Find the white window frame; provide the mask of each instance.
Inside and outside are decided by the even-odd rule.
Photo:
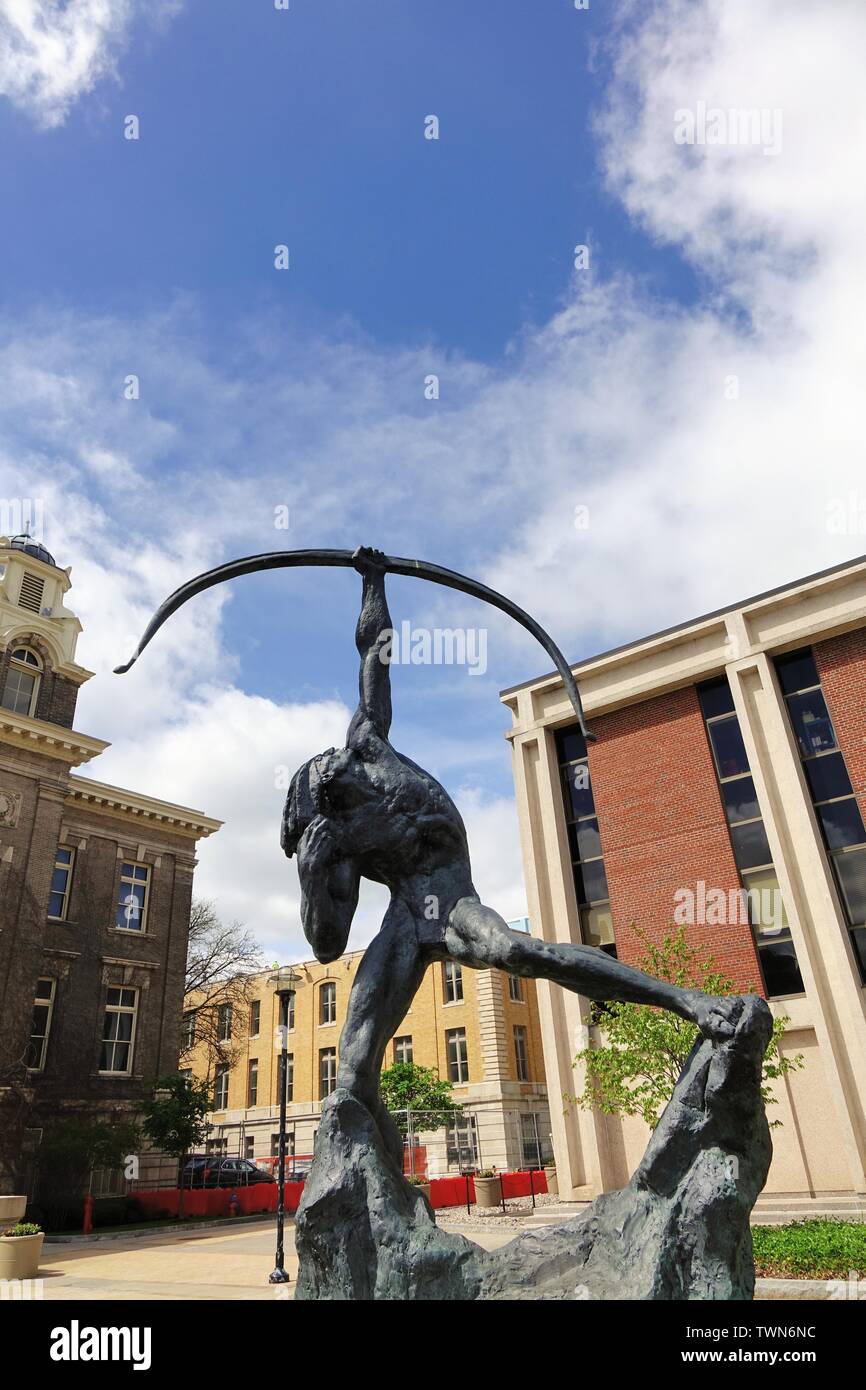
[[[337,988],[336,981],[324,981],[320,986],[319,1009],[319,1026],[334,1026],[337,1021]]]
[[[214,1112],[221,1112],[228,1109],[229,1091],[229,1081],[231,1069],[227,1063],[219,1063],[216,1068],[214,1079],[214,1089],[213,1108]],[[224,1092],[222,1096],[224,1103],[218,1103],[221,1095],[223,1080],[225,1083]]]
[[[139,936],[146,933],[149,908],[152,872],[150,865],[133,860],[123,860],[121,864],[121,873],[118,900],[115,910],[114,930],[130,933]],[[124,897],[123,891],[124,884],[139,884],[144,883],[144,892],[138,927],[119,926],[117,920],[118,912],[125,907],[128,912],[133,902],[137,905],[138,901],[131,892]],[[126,869],[146,871],[143,879],[126,873]]]
[[[530,1071],[528,1037],[528,1032],[525,1025],[513,1025],[513,1032],[516,1078],[518,1082],[528,1083],[530,1079]],[[525,1073],[521,1076],[521,1069]]]
[[[100,1064],[102,1060],[102,1049],[108,1045],[113,1049],[119,1045],[128,1047],[128,1066],[121,1070],[99,1067],[99,1074],[105,1076],[128,1076],[132,1074],[136,1041],[140,990],[136,987],[124,985],[107,986],[106,999],[103,1012],[102,1035],[100,1039]],[[114,1016],[124,1014],[132,1016],[132,1027],[129,1041],[105,1038],[107,1021],[109,1013]],[[135,997],[132,1006],[123,1004],[123,993],[130,993]],[[119,991],[121,998],[117,1004],[110,1003],[110,996],[113,991]],[[114,1060],[114,1051],[111,1058]]]
[[[227,1043],[232,1041],[234,1028],[234,1009],[231,1002],[217,1005],[217,1039],[219,1043]]]
[[[466,1027],[446,1030],[445,1038],[446,1044],[446,1058],[449,1080],[456,1085],[464,1085],[469,1083],[469,1071],[468,1040]],[[455,1045],[457,1075],[453,1074],[451,1051],[452,1039]],[[457,1051],[458,1045],[462,1043],[462,1055]],[[465,1070],[465,1075],[460,1074]]]
[[[443,996],[445,1005],[464,1004],[464,988],[462,967],[456,962],[447,960],[442,963]]]
[[[411,1064],[414,1060],[414,1055],[413,1036],[411,1035],[401,1035],[394,1038],[394,1060],[395,1064]],[[398,1056],[398,1046],[403,1045],[402,1050],[404,1051],[408,1048],[409,1053],[412,1054],[409,1058]]]
[[[181,1048],[185,1051],[190,1049],[195,1045],[196,1039],[196,1009],[185,1011],[182,1016],[181,1035]]]
[[[523,1004],[526,1002],[523,992],[523,982],[522,977],[510,974],[508,977],[509,996],[510,1002]]]
[[[335,1047],[319,1049],[319,1099],[324,1100],[336,1090],[337,1080],[336,1082],[338,1064],[337,1051]],[[326,1057],[333,1066],[328,1069],[333,1072],[329,1079],[330,1083],[328,1090],[325,1089],[324,1064]]]
[[[2,694],[2,706],[14,713],[32,718],[37,705],[44,667],[42,660],[38,653],[28,646],[21,646],[13,650],[7,671]],[[33,680],[33,684],[26,712],[6,704],[6,697],[10,675],[14,672],[25,674]]]
[[[47,1014],[44,1034],[41,1037],[39,1060],[37,1065],[28,1066],[27,1071],[33,1073],[41,1073],[44,1069],[52,1024],[56,995],[56,979],[47,976],[38,978],[37,985],[48,982],[51,987],[50,997],[46,999],[34,996],[33,1008],[47,1006]],[[33,1032],[32,1016],[31,1022],[30,1045],[38,1035]]]
[[[64,921],[68,920],[68,912],[71,893],[76,851],[73,846],[59,844],[55,853],[54,872],[62,871],[66,873],[65,887],[62,894],[63,898],[61,912],[57,914],[50,912],[51,900],[59,890],[51,889],[49,895],[49,909],[48,916],[49,920]],[[59,860],[60,853],[68,853],[70,857],[68,865]]]

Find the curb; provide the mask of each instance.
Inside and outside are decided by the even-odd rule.
[[[152,1238],[166,1234],[199,1230],[212,1230],[227,1227],[234,1229],[238,1227],[275,1222],[276,1213],[258,1214],[253,1215],[213,1219],[209,1221],[192,1221],[156,1227],[155,1229],[138,1229],[126,1231],[116,1231],[86,1235],[82,1233],[50,1235],[46,1234],[44,1243],[48,1245],[87,1244],[100,1241],[127,1240],[138,1238]],[[286,1212],[286,1225],[293,1223],[293,1216]]]

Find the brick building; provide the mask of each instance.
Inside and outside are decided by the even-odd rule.
[[[79,687],[93,674],[75,661],[80,622],[64,604],[71,577],[43,547],[23,538],[0,538],[0,1067],[3,1073],[27,1080],[36,1097],[36,1124],[70,1104],[107,1115],[133,1107],[148,1079],[176,1069],[196,841],[218,829],[220,823],[197,812],[80,776],[73,770],[95,758],[108,744],[73,729]]]
[[[774,1156],[767,1191],[780,1194],[864,1194],[866,1184],[866,559],[857,560],[596,657],[574,667],[596,742],[585,747],[558,677],[546,676],[502,693],[511,712],[513,759],[532,931],[546,939],[595,944],[634,964],[644,952],[633,925],[657,939],[679,921],[740,989],[764,993],[776,1017],[788,1017],[782,1051],[804,1056],[806,1066],[776,1082]],[[552,1123],[561,1194],[583,1197],[624,1184],[643,1152],[648,1134],[640,1122],[554,1108]],[[553,1095],[581,1089],[571,1059],[596,1033],[587,1001],[541,981],[538,989],[548,1088]]]
[[[430,965],[409,1010],[386,1051],[385,1066],[403,1060],[434,1068],[453,1083],[453,1098],[465,1107],[465,1120],[435,1137],[421,1134],[430,1164],[441,1173],[469,1164],[516,1168],[550,1157],[550,1132],[535,984],[493,971],[464,970],[451,963]],[[249,979],[244,1005],[224,1009],[218,1031],[230,1060],[221,1059],[210,1043],[199,1042],[184,1061],[189,1073],[214,1085],[211,1149],[263,1161],[276,1153],[278,1126],[279,1004],[270,972]],[[289,1150],[299,1157],[310,1154],[323,1100],[334,1089],[340,1036],[352,986],[363,952],[351,952],[327,966],[310,960],[294,966],[298,977],[289,1017],[288,1132]],[[188,1041],[195,1037],[197,1010],[208,1005],[188,997],[183,1021]],[[216,1030],[202,1027],[200,1031],[210,1040]]]

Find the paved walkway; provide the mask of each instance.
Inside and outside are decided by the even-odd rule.
[[[292,1281],[288,1286],[270,1286],[267,1281],[274,1264],[275,1228],[273,1217],[234,1229],[226,1225],[215,1230],[165,1231],[148,1235],[88,1240],[84,1238],[44,1246],[40,1275],[45,1300],[259,1300],[284,1301],[293,1298],[298,1266],[294,1245],[294,1224],[286,1223],[285,1267]],[[757,1299],[827,1298],[827,1285],[797,1281],[758,1280]],[[461,1233],[488,1250],[497,1249],[518,1234],[513,1227],[498,1230],[463,1227]],[[570,1204],[561,1204],[560,1220],[574,1214]],[[534,1228],[540,1212],[523,1225]]]
[[[84,1238],[44,1246],[40,1270],[45,1300],[285,1300],[293,1297],[298,1265],[294,1244],[294,1223],[287,1222],[285,1234],[285,1267],[292,1281],[288,1286],[271,1286],[266,1282],[275,1262],[275,1222],[271,1218],[233,1230],[225,1225],[216,1230],[167,1231],[141,1236],[123,1236],[93,1240]],[[496,1249],[514,1236],[514,1230],[471,1232],[471,1238],[488,1249]]]
[[[275,1229],[273,1218],[235,1231],[224,1227],[216,1231],[166,1232],[152,1235],[44,1245],[40,1276],[44,1281],[45,1300],[125,1300],[129,1299],[206,1300],[245,1300],[291,1298],[294,1286],[270,1286],[266,1280],[274,1265]],[[286,1269],[293,1280],[298,1275],[292,1225],[286,1224]]]

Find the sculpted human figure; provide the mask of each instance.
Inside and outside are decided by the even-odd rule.
[[[379,1101],[379,1077],[386,1046],[405,1015],[431,961],[450,960],[477,970],[492,967],[515,975],[547,979],[596,1001],[623,1001],[664,1007],[697,1025],[705,1037],[720,1041],[730,1036],[743,1006],[742,998],[717,998],[655,979],[591,946],[549,943],[512,930],[494,910],[481,902],[473,884],[466,833],[459,811],[437,780],[390,744],[391,704],[390,671],[386,656],[392,621],[387,605],[382,553],[360,547],[352,558],[363,579],[362,605],[355,638],[361,659],[359,703],[348,728],[345,748],[328,750],[308,762],[294,775],[284,809],[281,842],[287,856],[298,855],[303,927],[316,958],[325,964],[338,958],[346,948],[362,876],[387,886],[392,897],[378,934],[366,951],[357,974],[340,1043],[337,1081],[379,1117],[382,1130],[393,1131]]]

